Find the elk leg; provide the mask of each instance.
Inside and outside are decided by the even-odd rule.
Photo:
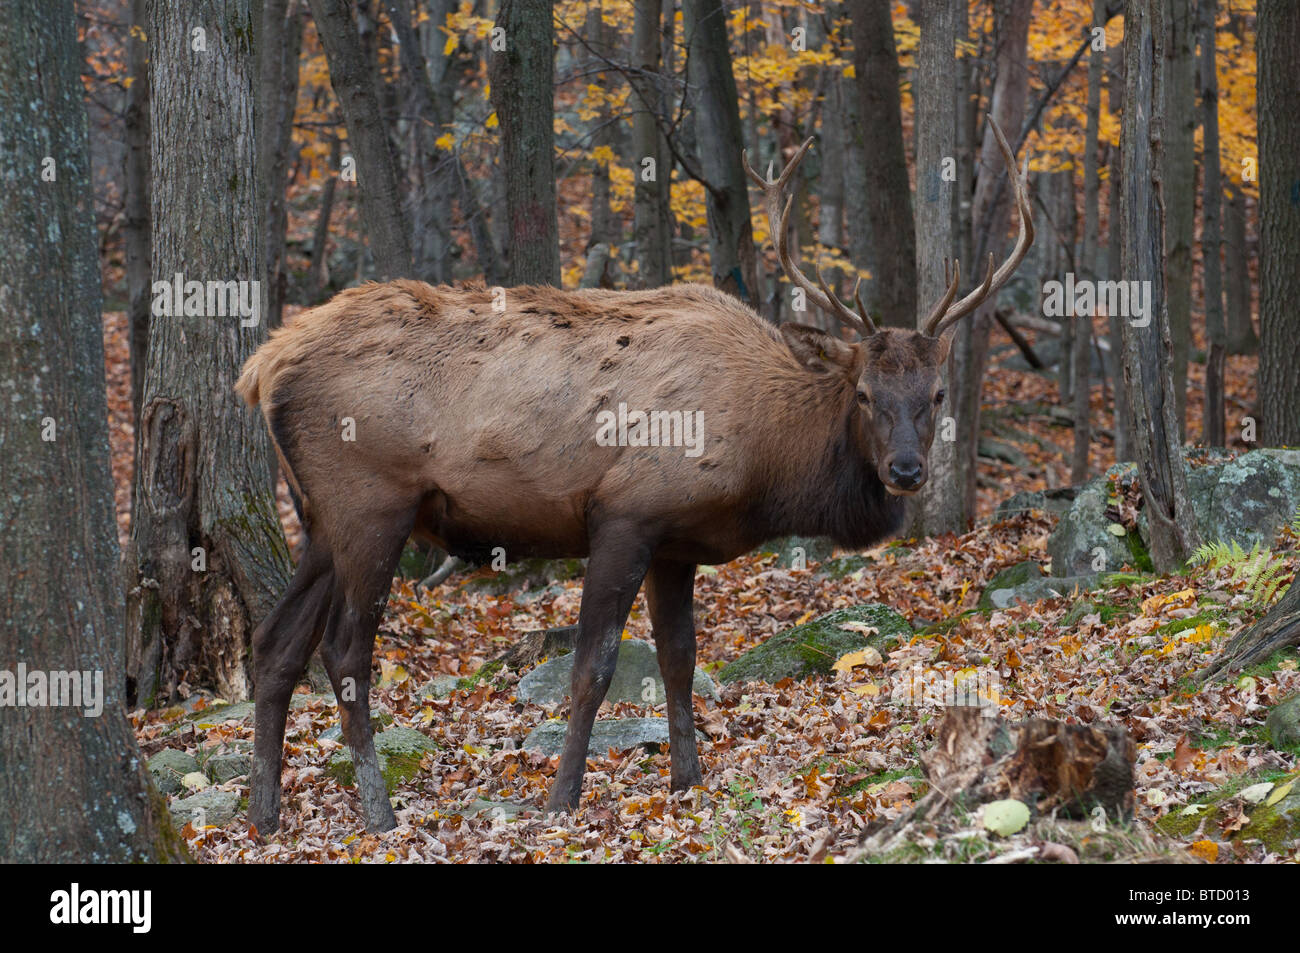
[[[693,616],[693,592],[695,565],[655,559],[646,580],[646,594],[661,673],[665,684],[671,760],[671,789],[686,790],[702,782],[695,732],[692,689],[697,647]]]
[[[580,610],[574,665],[571,684],[571,708],[565,745],[546,807],[547,812],[560,812],[575,809],[579,803],[590,735],[597,710],[605,697],[617,660],[620,637],[629,612],[650,562],[651,546],[634,528],[623,525],[609,525],[593,535]]]
[[[251,767],[249,820],[263,835],[276,831],[279,825],[283,739],[290,696],[322,634],[334,584],[331,558],[321,547],[309,546],[281,600],[253,634],[255,691],[254,754]]]
[[[376,534],[388,545],[387,551],[352,552],[336,558],[337,576],[335,596],[320,653],[336,695],[343,737],[352,752],[356,780],[367,830],[377,833],[393,829],[397,824],[377,758],[370,719],[369,695],[374,638],[386,604],[394,570],[414,516],[392,522],[393,530]]]

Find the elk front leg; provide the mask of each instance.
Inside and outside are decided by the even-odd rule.
[[[577,641],[571,687],[571,707],[565,745],[546,807],[548,813],[575,809],[579,802],[591,731],[596,713],[607,692],[617,660],[620,637],[629,612],[650,562],[652,546],[634,527],[610,524],[593,536],[580,609]]]
[[[695,667],[697,645],[693,620],[693,588],[695,568],[692,564],[654,560],[646,580],[646,594],[661,673],[665,684],[671,760],[671,789],[684,791],[702,782],[695,734],[692,685]]]

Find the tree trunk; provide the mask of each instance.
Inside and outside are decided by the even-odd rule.
[[[899,70],[889,4],[877,0],[851,0],[848,4],[852,23],[854,50],[853,57],[862,127],[869,159],[860,166],[854,183],[865,191],[872,237],[867,265],[872,277],[864,289],[863,300],[877,325],[912,327],[917,306],[916,242],[901,117]]]
[[[588,250],[600,244],[606,245],[606,255],[621,242],[621,220],[614,215],[611,205],[611,179],[608,159],[600,157],[607,151],[612,158],[616,142],[617,118],[611,115],[608,105],[603,103],[593,121],[595,125],[591,138],[592,149],[597,155],[593,162],[590,197],[590,232],[586,246]],[[600,4],[596,3],[588,6],[584,36],[587,45],[591,50],[588,65],[590,73],[586,80],[611,93],[619,74],[610,74],[604,68],[605,61],[611,59],[614,52],[610,42],[612,30],[605,24]],[[601,265],[600,273],[604,274],[605,266]]]
[[[554,28],[552,5],[540,0],[502,0],[495,25],[504,30],[505,49],[490,52],[491,99],[500,123],[509,244],[509,270],[511,283],[561,286],[557,220],[553,130]]]
[[[687,62],[687,79],[693,107],[698,163],[706,188],[712,278],[715,286],[758,308],[761,304],[757,273],[757,255],[753,240],[747,181],[741,160],[743,145],[737,93],[728,41],[725,9],[719,0],[682,0],[682,15]]]
[[[1217,0],[1199,0],[1199,11],[1201,46],[1200,70],[1203,136],[1202,252],[1206,334],[1208,345],[1204,399],[1202,440],[1208,447],[1226,446],[1224,392],[1226,336],[1220,263],[1221,246],[1220,219],[1222,200],[1220,173],[1216,59]]]
[[[672,282],[671,242],[672,224],[670,200],[672,157],[659,126],[668,114],[661,81],[661,0],[634,0],[634,14],[631,106],[633,110],[634,233],[638,265],[636,286],[653,289]]]
[[[914,319],[918,329],[946,290],[942,262],[954,253],[955,159],[956,155],[957,105],[950,82],[955,70],[956,13],[948,0],[923,0],[920,11],[920,38],[913,86],[916,108],[916,153],[917,187],[915,214],[917,297]],[[951,484],[957,447],[945,422],[954,416],[955,393],[950,390],[939,412],[939,432],[930,452],[929,467],[931,476],[912,518],[910,535],[933,535],[964,530],[963,513],[941,489]]]
[[[1242,189],[1236,186],[1230,186],[1230,195],[1225,207],[1225,279],[1226,293],[1227,353],[1235,355],[1256,353],[1258,342],[1252,321],[1250,255],[1247,239],[1247,217],[1245,195]]]
[[[263,0],[261,34],[258,46],[260,65],[260,99],[257,118],[258,157],[261,180],[259,184],[264,226],[263,242],[267,261],[268,300],[266,324],[269,329],[281,325],[287,282],[285,251],[287,223],[286,190],[298,87],[298,62],[302,40],[302,13],[295,0]]]
[[[1166,186],[1163,194],[1166,214],[1165,241],[1167,251],[1166,276],[1172,350],[1172,374],[1180,439],[1186,431],[1187,372],[1191,337],[1191,293],[1195,200],[1195,129],[1197,120],[1194,102],[1196,83],[1195,0],[1166,0],[1166,75],[1164,108],[1166,119],[1166,137],[1162,172]]]
[[[329,280],[327,246],[337,187],[339,165],[341,158],[341,142],[337,134],[331,137],[330,173],[326,178],[322,191],[312,242],[312,257],[309,270],[307,305],[319,304]]]
[[[139,419],[148,342],[151,297],[150,206],[149,58],[147,0],[131,0],[131,29],[128,41],[128,61],[131,84],[128,89],[125,120],[124,219],[123,227],[131,369],[131,395],[134,419]]]
[[[1084,219],[1082,251],[1080,256],[1079,269],[1087,280],[1095,282],[1100,279],[1099,256],[1099,129],[1101,90],[1105,49],[1089,48],[1084,161]],[[1077,345],[1074,364],[1075,389],[1073,406],[1074,434],[1070,479],[1072,485],[1079,485],[1087,480],[1089,473],[1089,454],[1091,442],[1091,384],[1090,377],[1092,350],[1093,315],[1078,315],[1075,320],[1075,338]],[[1106,20],[1105,0],[1093,0],[1092,26],[1104,28]]]
[[[1300,5],[1286,0],[1261,0],[1258,9],[1258,115],[1260,194],[1260,352],[1258,392],[1262,411],[1261,436],[1271,445],[1300,446],[1300,309],[1300,205],[1295,196],[1300,187],[1300,36]]]
[[[6,201],[0,203],[0,235],[7,253],[0,260],[0,379],[11,397],[0,420],[0,490],[5,501],[6,531],[0,539],[1,659],[26,704],[11,695],[0,709],[0,857],[11,863],[124,863],[181,861],[186,853],[150,780],[124,709],[121,646],[122,594],[113,568],[118,554],[110,468],[99,268],[90,176],[90,153],[77,33],[72,0],[14,0],[0,21],[0,138],[5,144]],[[50,679],[43,702],[30,693],[37,673]],[[69,692],[53,698],[56,683]]]
[[[262,420],[242,406],[232,388],[242,365],[265,336],[261,315],[265,274],[253,123],[257,65],[249,40],[257,29],[252,0],[196,0],[186,6],[154,3],[151,20],[153,213],[154,303],[135,480],[136,513],[126,554],[128,685],[137,705],[150,705],[174,696],[181,684],[210,686],[225,698],[246,698],[249,691],[249,640],[254,627],[272,607],[288,579],[289,561],[268,478],[269,446]],[[194,23],[206,24],[204,55],[192,49]],[[236,286],[253,315],[231,307],[230,289]],[[178,314],[173,302],[183,294],[186,304]],[[202,150],[177,145],[202,142]]]
[[[1122,187],[1122,274],[1150,288],[1149,313],[1139,317],[1135,312],[1122,321],[1124,356],[1124,384],[1127,389],[1145,510],[1149,518],[1151,556],[1157,572],[1175,572],[1199,542],[1189,501],[1185,463],[1181,447],[1170,363],[1171,344],[1164,284],[1163,211],[1161,196],[1167,194],[1162,181],[1163,85],[1166,79],[1162,70],[1166,36],[1162,0],[1129,0],[1125,15],[1126,90],[1122,144],[1125,175]]]
[[[348,146],[356,165],[355,174],[360,200],[360,211],[378,277],[384,279],[411,276],[412,257],[406,216],[403,209],[398,165],[390,144],[375,78],[377,71],[370,68],[368,55],[353,18],[348,0],[310,0],[314,21],[328,60],[331,85],[342,109],[348,132]]]
[[[1262,663],[1282,649],[1300,643],[1300,583],[1292,582],[1280,600],[1259,620],[1233,637],[1223,649],[1220,658],[1197,676],[1198,680],[1205,681],[1221,673],[1231,672]]]
[[[1117,463],[1134,460],[1132,425],[1127,400],[1127,392],[1122,380],[1123,372],[1122,315],[1108,314],[1110,375],[1115,384],[1113,391],[1112,427],[1115,437],[1114,450]],[[1123,149],[1110,146],[1108,185],[1109,190],[1107,276],[1110,281],[1122,280],[1121,239],[1121,198],[1123,179]],[[1125,82],[1124,44],[1120,43],[1112,47],[1107,82],[1108,107],[1114,120],[1121,125]]]

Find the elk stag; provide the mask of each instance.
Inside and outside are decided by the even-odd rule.
[[[568,735],[546,809],[567,810],[578,806],[593,720],[609,685],[625,620],[643,582],[667,696],[673,790],[700,784],[691,688],[696,649],[692,610],[695,566],[729,561],[771,538],[788,534],[828,536],[847,548],[866,546],[897,531],[905,497],[924,485],[951,326],[1007,280],[1032,242],[1031,209],[1009,147],[995,126],[1019,207],[1020,235],[1009,260],[955,304],[959,269],[921,331],[876,328],[864,311],[853,312],[820,279],[815,287],[790,260],[785,224],[793,202],[782,195],[811,141],[806,142],[778,180],[750,175],[764,191],[781,267],[816,303],[859,331],[857,344],[800,323],[774,328],[738,301],[709,287],[684,285],[636,292],[519,287],[495,298],[486,288],[455,289],[402,280],[350,289],[279,330],[248,360],[236,388],[251,406],[260,404],[306,532],[306,548],[286,593],[254,634],[255,738],[250,819],[264,833],[278,828],[281,759],[288,698],[317,644],[336,694],[368,828],[385,831],[396,824],[373,746],[368,701],[373,643],[400,550],[413,532],[471,560],[503,546],[508,558],[589,556],[573,672]],[[701,422],[690,449],[640,438],[600,440],[598,417],[621,407]]]

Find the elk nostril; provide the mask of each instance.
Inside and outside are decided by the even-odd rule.
[[[921,478],[922,468],[919,462],[911,463],[891,463],[889,470],[891,479],[896,486],[904,489],[908,489],[918,484]]]

